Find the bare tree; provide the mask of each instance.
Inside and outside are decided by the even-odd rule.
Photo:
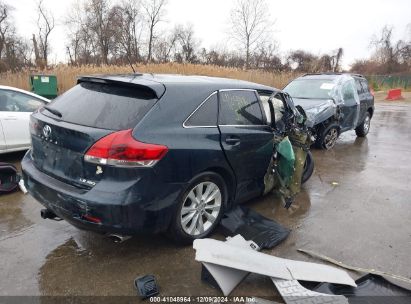
[[[312,68],[318,58],[316,56],[309,52],[302,50],[293,50],[289,55],[287,59],[289,65],[295,70],[299,72],[312,72]]]
[[[245,51],[246,60],[245,61],[246,67],[248,70],[250,63],[250,55],[257,44],[261,44],[268,36],[271,31],[273,23],[270,19],[268,8],[265,0],[237,0],[236,5],[231,12],[231,35],[240,45]]]
[[[140,61],[141,57],[140,52],[140,42],[142,23],[142,15],[140,11],[140,0],[123,0],[120,5],[114,8],[115,14],[113,22],[113,26],[115,27],[115,40],[118,45],[121,57],[124,54],[127,58],[127,62],[135,62]]]
[[[2,54],[6,44],[6,36],[10,28],[10,24],[8,21],[10,6],[7,5],[3,3],[0,3],[0,58]]]
[[[48,56],[50,52],[50,44],[49,37],[51,33],[55,26],[55,22],[53,14],[49,11],[44,8],[43,0],[39,0],[37,3],[37,10],[38,16],[37,20],[38,34],[38,47],[39,47],[41,59],[47,68],[48,62]],[[40,58],[35,58],[39,60]],[[34,44],[34,39],[33,42]]]
[[[393,41],[393,27],[385,25],[378,36],[374,35],[371,41],[371,46],[375,47],[375,52],[373,56],[373,59],[380,63],[382,69],[384,73],[390,73],[399,71],[407,67],[407,63],[408,59],[411,55],[411,40],[410,42],[403,40]]]
[[[94,20],[90,16],[88,7],[90,3],[84,2],[74,2],[66,17],[65,24],[67,29],[68,35],[67,51],[71,64],[87,64],[101,62],[101,58],[98,58],[98,49],[96,36],[92,29],[90,22]]]
[[[155,38],[155,31],[157,24],[163,20],[164,10],[168,0],[145,0],[143,3],[143,7],[145,11],[146,19],[149,28],[148,47],[148,51],[147,60],[148,62],[152,61],[153,46],[153,42]]]
[[[194,63],[197,58],[196,53],[198,42],[194,36],[193,26],[190,24],[185,25],[187,26],[179,25],[176,26],[174,32],[174,36],[177,38],[179,46],[179,50],[176,52],[175,57],[178,62],[183,62]]]
[[[30,49],[28,46],[26,41],[17,35],[12,16],[13,7],[10,6],[0,1],[0,71],[2,72],[8,70],[16,71],[25,66],[31,64],[30,59]]]
[[[86,6],[86,10],[87,16],[86,23],[94,36],[95,42],[98,47],[100,57],[103,64],[108,64],[109,53],[114,43],[114,33],[115,33],[112,21],[115,20],[114,16],[115,12],[111,6],[109,0],[89,0]]]
[[[170,32],[172,33],[166,34],[168,33],[163,33],[163,34],[158,36],[160,37],[155,41],[153,49],[153,53],[158,61],[162,63],[169,62],[172,56],[175,51],[177,40],[178,39],[177,34],[175,31]]]
[[[276,44],[263,44],[259,46],[256,52],[254,52],[250,59],[252,66],[257,69],[263,69],[269,71],[282,71],[287,68],[282,63],[278,53],[278,48]]]

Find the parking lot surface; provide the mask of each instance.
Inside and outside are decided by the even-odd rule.
[[[411,100],[402,102],[378,102],[371,124],[371,131],[367,138],[357,138],[352,130],[343,134],[334,149],[327,151],[314,150],[315,171],[312,177],[304,186],[294,206],[288,211],[283,209],[278,198],[273,193],[245,204],[293,230],[285,242],[267,253],[285,258],[321,262],[297,252],[299,248],[308,249],[334,258],[350,265],[378,269],[408,277],[411,273],[410,253],[411,247]],[[180,248],[163,236],[138,236],[118,245],[105,237],[76,229],[63,221],[59,222],[40,219],[41,205],[28,195],[18,192],[0,197],[0,295],[41,295],[136,296],[133,286],[134,277],[154,273],[161,288],[161,295],[222,295],[219,291],[200,281],[200,264],[194,260],[195,253],[191,246]],[[251,275],[236,288],[232,295],[251,295],[266,298],[276,297],[275,287],[269,279],[259,276]],[[22,153],[0,155],[1,160],[19,165]],[[360,277],[358,273],[350,272],[353,278]],[[213,237],[223,239],[218,231]]]

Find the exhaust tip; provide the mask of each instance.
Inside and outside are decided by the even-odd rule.
[[[40,212],[40,214],[41,218],[46,219],[53,219],[57,217],[55,213],[48,209],[42,209]]]
[[[108,234],[108,238],[112,240],[115,243],[121,243],[131,238],[131,236],[126,236],[114,234],[110,234],[109,236]]]

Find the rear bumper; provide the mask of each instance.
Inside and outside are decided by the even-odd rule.
[[[47,208],[51,210],[58,216],[66,220],[78,228],[103,233],[115,233],[129,235],[144,233],[158,233],[166,230],[175,212],[177,199],[182,190],[185,189],[185,184],[165,184],[160,181],[157,185],[150,182],[151,186],[147,187],[147,183],[141,180],[133,184],[132,188],[115,192],[108,192],[106,187],[95,187],[90,190],[81,189],[56,179],[37,169],[34,164],[29,151],[23,159],[22,164],[23,178],[28,191],[34,198]],[[100,219],[101,223],[91,222],[85,219],[84,214]]]

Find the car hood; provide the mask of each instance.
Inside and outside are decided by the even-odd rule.
[[[307,99],[293,98],[295,105],[299,105],[303,108],[307,115],[307,119],[314,125],[315,125],[324,121],[330,117],[336,114],[337,107],[335,103],[332,99]]]

